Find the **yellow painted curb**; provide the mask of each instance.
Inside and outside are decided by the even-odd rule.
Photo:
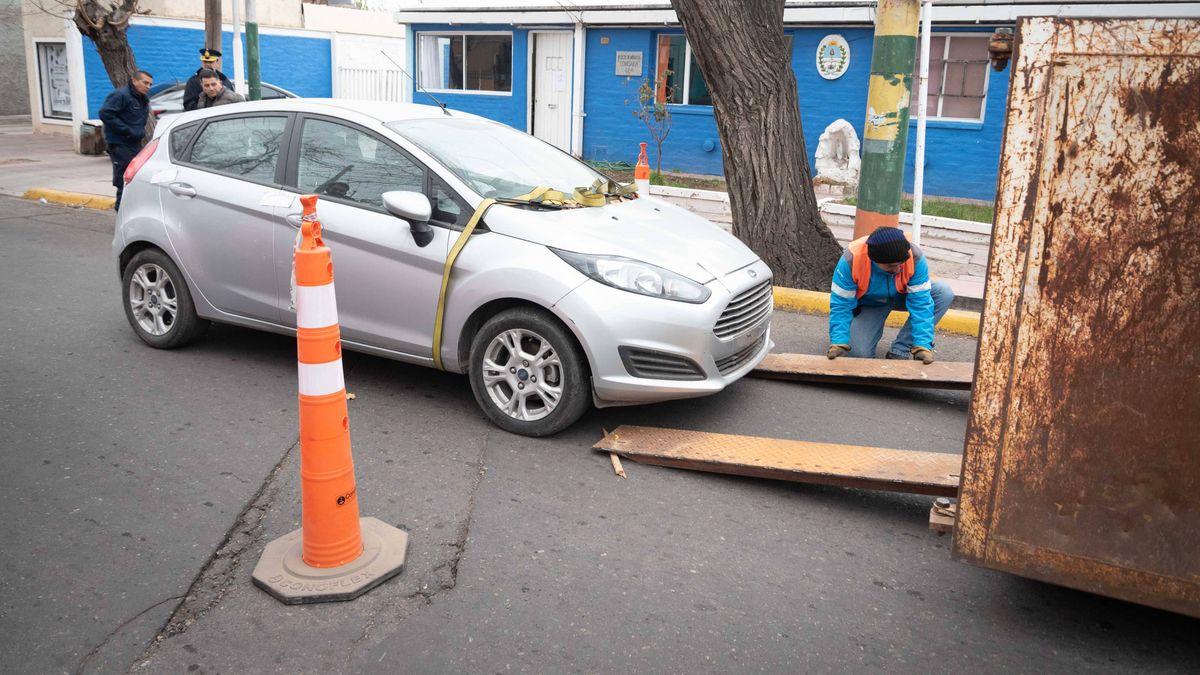
[[[101,210],[111,210],[115,203],[115,197],[63,191],[47,188],[33,188],[28,190],[22,195],[24,199],[37,200],[44,200],[48,202],[70,206],[91,208]]]
[[[781,287],[774,287],[774,300],[776,309],[813,314],[828,314],[830,310],[829,294],[819,292]],[[950,309],[935,328],[947,333],[978,337],[981,317],[977,312]],[[908,312],[894,311],[889,316],[886,323],[888,326],[899,327],[908,319]]]

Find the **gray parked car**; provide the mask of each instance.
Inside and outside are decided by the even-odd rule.
[[[176,82],[156,86],[150,93],[150,107],[153,114],[157,117],[177,114],[183,112],[183,99],[187,82]],[[283,98],[297,98],[296,94],[271,84],[261,82],[261,100],[271,100]],[[245,94],[245,90],[239,93]]]
[[[290,99],[236,104],[169,117],[157,130],[155,140],[131,163],[112,248],[122,281],[125,313],[136,334],[151,347],[174,348],[196,339],[211,320],[291,335],[296,325],[290,290],[292,252],[300,221],[300,194],[317,193],[324,238],[334,255],[340,324],[345,348],[432,367],[434,322],[447,252],[484,198],[515,198],[542,184],[567,190],[590,185],[601,176],[584,163],[525,133],[479,117],[429,106],[335,100]],[[576,421],[589,407],[653,402],[714,394],[748,373],[771,350],[772,272],[745,245],[707,220],[658,199],[644,197],[579,209],[498,203],[488,211],[455,263],[445,303],[440,357],[445,370],[468,374],[475,397],[489,418],[507,431],[534,436],[556,433]]]

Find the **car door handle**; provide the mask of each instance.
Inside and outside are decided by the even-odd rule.
[[[183,183],[172,183],[168,185],[168,190],[174,195],[186,198],[191,198],[197,195],[196,189],[190,185]]]
[[[302,225],[302,214],[290,214],[286,216],[287,223],[294,228],[299,229]]]

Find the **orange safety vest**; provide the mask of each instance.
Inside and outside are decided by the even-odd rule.
[[[867,253],[867,237],[865,236],[850,242],[848,249],[852,256],[851,269],[852,277],[857,285],[856,298],[860,298],[868,292],[872,268],[872,264]],[[901,268],[895,275],[895,284],[898,293],[906,293],[909,281],[913,275],[915,267],[913,255],[910,249],[908,257]]]

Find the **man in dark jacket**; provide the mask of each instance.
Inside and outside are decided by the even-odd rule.
[[[221,71],[221,52],[214,49],[200,49],[201,66],[191,78],[186,82],[183,103],[184,110],[188,111],[196,109],[203,90],[201,79],[201,73],[205,70],[212,70],[216,72],[221,80],[224,87],[234,92],[233,85]]]
[[[138,70],[134,75],[129,84],[110,93],[105,100],[99,113],[113,167],[113,185],[117,188],[115,208],[119,210],[124,184],[123,175],[127,166],[144,144],[149,108],[147,93],[153,84],[153,78],[148,72]]]

